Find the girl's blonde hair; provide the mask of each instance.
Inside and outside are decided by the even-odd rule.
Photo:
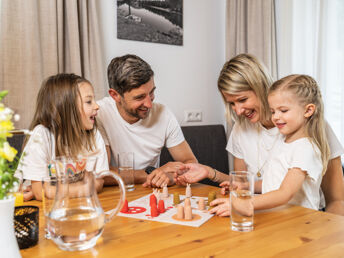
[[[231,122],[232,120],[236,120],[240,123],[244,122],[244,117],[238,117],[226,101],[222,93],[233,94],[238,94],[243,91],[253,91],[256,95],[261,105],[259,113],[260,113],[260,122],[263,123],[271,120],[271,116],[270,109],[268,104],[267,97],[268,90],[272,83],[272,79],[267,70],[255,57],[249,54],[240,54],[225,63],[220,73],[218,80],[218,88],[221,93],[226,106],[227,122]]]
[[[85,130],[82,121],[81,112],[83,112],[82,108],[80,113],[80,107],[82,107],[82,102],[79,86],[82,83],[90,83],[89,81],[75,74],[57,74],[48,78],[43,82],[38,94],[35,112],[33,120],[30,126],[30,130],[33,130],[35,126],[40,124],[46,127],[53,135],[55,139],[55,150],[56,156],[68,156],[74,158],[83,153],[95,150],[95,135],[96,123],[92,130]]]
[[[287,76],[275,82],[271,87],[268,94],[281,90],[287,90],[292,92],[297,97],[301,104],[305,106],[309,104],[315,104],[315,110],[313,114],[308,118],[305,126],[305,130],[307,135],[311,140],[319,149],[321,154],[321,158],[323,166],[323,175],[325,174],[330,154],[330,151],[326,135],[325,128],[324,111],[324,107],[321,94],[320,89],[315,80],[311,77],[307,75],[295,75]]]

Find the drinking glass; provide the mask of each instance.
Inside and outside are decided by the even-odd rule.
[[[234,231],[248,232],[253,230],[254,208],[253,204],[254,188],[254,174],[250,172],[246,171],[230,171],[230,193],[231,215],[231,229]]]
[[[134,153],[130,152],[122,152],[118,154],[118,159],[117,157],[118,162],[117,165],[118,163],[119,174],[124,182],[126,187],[127,192],[135,190],[134,177]]]
[[[48,219],[51,212],[54,201],[56,190],[57,178],[55,177],[46,177],[42,179],[42,205],[44,218],[45,228],[45,236],[46,240],[51,238],[50,233],[48,229]]]

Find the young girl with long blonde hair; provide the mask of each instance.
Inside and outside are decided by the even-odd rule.
[[[254,196],[254,209],[263,209],[270,208],[289,203],[306,207],[318,210],[320,203],[320,187],[323,176],[327,168],[330,152],[325,132],[324,109],[320,90],[315,80],[309,76],[305,75],[290,75],[274,83],[269,90],[268,99],[273,123],[284,137],[284,142],[279,147],[279,153],[277,153],[269,160],[266,172],[264,173],[262,181],[262,195]]]

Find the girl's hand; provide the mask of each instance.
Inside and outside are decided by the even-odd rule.
[[[217,215],[222,217],[226,216],[230,216],[231,214],[231,208],[229,198],[218,198],[220,199],[216,199],[210,203],[210,206],[215,206],[216,204],[216,207],[215,207],[208,211],[211,213],[213,213]]]
[[[225,181],[221,183],[220,186],[221,188],[222,186],[221,190],[221,194],[224,195],[228,194],[229,192],[230,183],[229,181]]]
[[[29,187],[28,185],[25,189],[24,187],[23,194],[24,201],[29,201],[33,199],[34,199],[34,197],[31,185]]]

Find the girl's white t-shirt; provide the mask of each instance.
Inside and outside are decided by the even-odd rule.
[[[40,181],[45,177],[49,176],[49,172],[48,167],[56,157],[55,152],[55,141],[53,135],[47,128],[42,125],[37,125],[33,130],[29,139],[23,151],[23,154],[19,163],[16,174],[21,170],[23,174],[23,179],[31,180],[36,181]],[[96,172],[104,171],[105,170],[109,170],[107,155],[105,145],[100,133],[97,130],[95,134],[96,143],[97,161],[96,168]]]
[[[284,142],[280,145],[278,153],[268,161],[267,168],[263,176],[262,189],[263,194],[271,191],[278,190],[289,170],[287,169],[298,168],[306,172],[306,177],[301,188],[293,197],[289,202],[291,204],[297,205],[317,210],[319,209],[320,201],[320,191],[319,191],[322,179],[322,170],[323,168],[320,151],[316,145],[311,143],[308,138],[301,138],[290,143],[286,143]]]
[[[266,165],[269,159],[275,155],[275,154],[280,152],[281,145],[284,143],[284,136],[278,132],[278,128],[267,129],[259,123],[254,123],[244,122],[243,124],[235,123],[228,141],[226,149],[229,152],[235,157],[244,160],[248,170],[256,174],[259,170],[262,175],[264,174],[267,168]],[[326,133],[330,149],[330,160],[344,154],[344,150],[328,123],[326,123]]]
[[[254,124],[246,121],[240,125],[237,121],[234,125],[229,138],[226,149],[229,152],[236,158],[243,159],[247,167],[247,170],[253,172],[256,176],[255,180],[261,179],[267,169],[267,163],[274,155],[280,153],[281,147],[284,143],[284,136],[278,132],[278,128],[267,129],[259,123]],[[330,149],[330,160],[344,154],[344,150],[327,121],[325,129]],[[325,200],[321,188],[319,188],[321,199],[320,209],[325,207]],[[262,176],[258,178],[256,174],[259,170]]]

